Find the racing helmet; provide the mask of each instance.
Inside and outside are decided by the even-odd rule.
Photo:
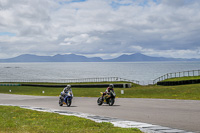
[[[109,88],[114,88],[114,86],[115,85],[111,84],[110,83]]]
[[[71,85],[67,85],[67,89],[68,91],[71,87]]]

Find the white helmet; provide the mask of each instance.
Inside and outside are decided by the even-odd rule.
[[[66,86],[68,90],[69,89],[71,88],[71,85],[68,85]]]

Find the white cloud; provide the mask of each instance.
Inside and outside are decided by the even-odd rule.
[[[101,57],[111,57],[119,55],[123,53],[132,53],[139,52],[151,55],[161,56],[188,57],[188,58],[193,57],[200,58],[200,56],[197,51],[199,47],[200,37],[199,39],[200,29],[200,2],[197,0],[175,0],[171,1],[167,0],[160,0],[156,3],[152,0],[148,1],[132,0],[122,0],[118,1],[108,0],[90,0],[77,2],[73,2],[70,0],[33,0],[0,0],[0,32],[7,32],[12,33],[16,36],[10,36],[0,35],[0,48],[6,49],[4,53],[0,54],[0,58],[3,58],[25,53],[34,53],[42,55],[47,55],[69,53],[92,55],[101,55]],[[10,48],[16,48],[15,51]]]
[[[148,50],[150,51],[144,51],[144,54],[152,56],[161,57],[159,56],[165,57],[180,58],[199,58],[199,55],[197,54],[198,52],[198,50],[156,50],[158,51],[152,50]]]
[[[94,43],[94,42],[99,40],[99,38],[95,36],[90,36],[87,34],[80,34],[80,35],[69,37],[68,37],[64,39],[64,43],[61,43],[61,45],[82,45],[86,43]]]

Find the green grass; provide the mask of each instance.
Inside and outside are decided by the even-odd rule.
[[[56,133],[140,133],[142,132],[138,129],[134,128],[123,128],[115,127],[110,123],[97,123],[93,121],[86,119],[73,116],[69,116],[61,115],[53,113],[41,112],[25,109],[24,109],[17,107],[5,106],[1,106],[0,109],[0,132],[3,133]]]
[[[169,86],[142,86],[135,86],[131,88],[114,88],[116,93],[117,97],[122,98],[150,98],[169,99],[179,99],[196,100],[200,100],[200,84],[191,84],[189,85]],[[0,93],[18,94],[25,95],[31,95],[50,96],[59,96],[61,91],[64,89],[62,88],[40,87],[19,86],[0,86]],[[100,96],[100,92],[104,92],[107,88],[72,88],[75,97],[98,97]],[[124,94],[121,94],[121,90],[124,90]],[[46,91],[43,95],[42,91]],[[11,92],[8,91],[11,90]]]
[[[191,85],[187,85],[171,86],[145,86],[130,88],[125,88],[124,91],[125,93],[126,94],[122,95],[120,93],[118,89],[117,91],[119,97],[138,98],[151,98],[168,99],[177,99],[194,100],[200,100],[200,84],[189,84]]]
[[[0,93],[18,94],[23,95],[30,95],[47,96],[59,96],[60,94],[63,89],[63,87],[45,87],[40,87],[24,86],[0,86]],[[79,97],[97,97],[99,96],[101,91],[105,91],[106,88],[72,88],[72,89],[74,96]],[[41,93],[44,91],[46,93]],[[8,91],[11,90],[11,92]]]
[[[193,80],[200,79],[200,76],[190,76],[188,77],[182,77],[172,78],[161,81],[161,82],[172,81],[180,81],[189,80]]]
[[[58,96],[62,90],[64,88],[60,88],[44,87],[40,87],[24,86],[0,86],[0,93],[8,93],[13,94],[28,95],[33,95],[48,96]],[[45,92],[43,95],[42,91],[46,91]],[[11,92],[8,91],[11,90]]]

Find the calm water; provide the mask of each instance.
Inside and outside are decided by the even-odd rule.
[[[118,77],[133,80],[137,80],[144,84],[150,83],[155,79],[167,73],[192,70],[196,70],[200,69],[200,62],[133,62],[117,63],[111,62],[113,63],[92,62],[88,63],[84,62],[68,62],[66,63],[0,63],[0,80],[3,79],[74,79],[85,78],[108,77]]]

